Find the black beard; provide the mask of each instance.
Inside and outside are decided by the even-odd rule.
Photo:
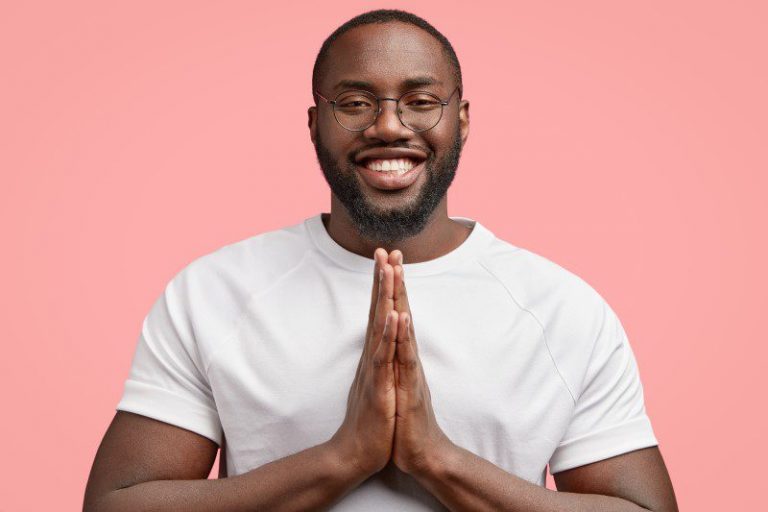
[[[349,160],[346,166],[346,170],[342,170],[322,142],[319,131],[316,136],[315,148],[319,164],[332,192],[344,206],[360,235],[370,241],[386,245],[413,237],[424,229],[432,213],[444,197],[456,174],[462,147],[458,126],[451,147],[441,160],[435,160],[433,152],[425,162],[426,182],[421,189],[415,201],[403,209],[382,212],[375,209],[366,199],[358,182],[356,164],[353,160]],[[376,147],[405,147],[404,145]]]

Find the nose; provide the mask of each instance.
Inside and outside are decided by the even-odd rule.
[[[386,98],[382,98],[379,102],[379,114],[372,125],[362,132],[368,138],[391,141],[410,138],[414,132],[402,124],[398,116],[397,110],[398,106],[396,99]]]

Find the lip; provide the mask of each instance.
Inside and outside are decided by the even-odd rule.
[[[417,180],[424,168],[426,160],[422,160],[410,170],[401,175],[395,175],[387,172],[375,171],[361,165],[356,165],[358,172],[369,186],[381,190],[398,190],[406,188],[413,184]]]
[[[420,164],[427,159],[427,155],[417,150],[406,148],[378,148],[364,151],[357,155],[355,161],[357,164],[362,166],[365,161],[371,159],[410,159]]]

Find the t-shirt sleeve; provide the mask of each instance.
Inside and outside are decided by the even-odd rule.
[[[658,445],[645,409],[643,391],[636,360],[622,325],[616,314],[605,301],[601,301],[603,310],[601,327],[595,341],[571,421],[564,436],[550,460],[550,472],[555,473],[639,449]]]
[[[125,382],[123,396],[115,409],[142,415],[192,431],[208,438],[221,445],[222,430],[216,406],[200,356],[199,347],[194,336],[193,323],[190,317],[188,303],[182,291],[187,289],[179,283],[184,279],[184,270],[168,283],[164,291],[152,306],[143,323],[128,378]]]

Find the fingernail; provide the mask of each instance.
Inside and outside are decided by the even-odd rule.
[[[383,269],[380,269],[379,272],[379,281],[381,282],[383,278]]]

